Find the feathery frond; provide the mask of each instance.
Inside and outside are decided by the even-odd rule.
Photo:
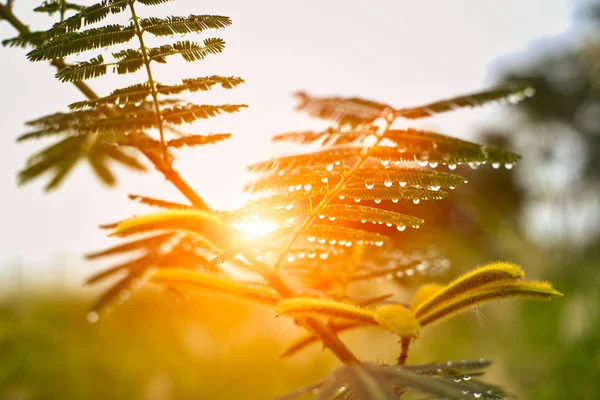
[[[132,25],[124,26],[113,24],[99,28],[95,28],[79,32],[72,32],[53,39],[36,48],[27,54],[30,61],[52,60],[59,58],[63,58],[69,55],[82,52],[123,43],[130,41],[135,35],[134,27]]]
[[[231,21],[230,17],[210,15],[191,15],[187,17],[177,17],[159,18],[153,17],[141,19],[140,24],[144,31],[152,34],[156,36],[169,36],[177,34],[198,33],[210,29],[217,29],[224,28],[231,25]]]

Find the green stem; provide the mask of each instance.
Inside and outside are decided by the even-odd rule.
[[[148,51],[143,38],[143,33],[139,24],[139,19],[135,11],[134,1],[130,1],[129,5],[132,15],[135,31],[140,44],[140,49],[142,53],[150,87],[155,111],[156,124],[160,134],[160,138],[165,162],[168,160],[164,138],[163,116],[159,106],[158,95],[156,88],[156,83],[153,78],[152,71],[150,65],[150,59],[148,55]]]
[[[139,149],[149,160],[155,167],[170,182],[188,199],[193,206],[201,210],[211,212],[212,210],[209,206],[189,185],[170,164],[167,164],[165,159],[158,156],[150,150]],[[31,32],[27,26],[18,19],[7,5],[0,4],[0,16],[15,28],[21,34],[27,34]],[[76,88],[90,100],[98,99],[99,97],[84,81],[71,82]],[[68,65],[61,59],[55,59],[49,63],[60,71]],[[103,107],[102,110],[106,115],[117,115],[116,111],[108,107]]]

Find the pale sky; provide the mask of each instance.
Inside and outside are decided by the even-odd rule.
[[[200,122],[186,130],[191,133],[233,132],[234,138],[215,146],[181,151],[176,167],[181,173],[214,208],[229,208],[245,201],[241,189],[250,176],[245,171],[245,165],[275,155],[301,148],[274,146],[269,138],[278,132],[307,129],[316,124],[304,116],[294,113],[291,93],[301,89],[313,94],[358,95],[398,106],[413,105],[483,88],[494,81],[493,61],[511,54],[521,58],[541,38],[557,35],[570,29],[573,0],[458,0],[450,1],[378,0],[306,0],[302,1],[268,0],[225,0],[206,2],[180,0],[155,8],[172,15],[217,14],[231,16],[234,25],[213,35],[222,37],[228,42],[225,52],[194,64],[175,61],[156,72],[160,81],[171,84],[181,78],[216,74],[241,76],[248,82],[234,91],[217,90],[192,97],[198,103],[247,103],[251,107],[238,114]],[[0,175],[0,282],[11,278],[11,265],[23,265],[27,281],[53,280],[59,265],[73,283],[102,266],[81,261],[81,253],[113,244],[96,225],[151,210],[128,201],[126,194],[135,193],[181,201],[180,195],[157,173],[151,170],[146,176],[118,169],[119,187],[109,189],[98,183],[87,165],[81,164],[57,192],[43,194],[45,179],[18,189],[15,175],[30,154],[47,143],[16,144],[15,137],[25,131],[24,122],[42,115],[65,110],[66,105],[84,98],[72,85],[59,83],[53,77],[55,70],[46,63],[28,63],[23,50],[1,48],[0,55],[1,96]],[[424,121],[416,127],[430,127],[458,137],[467,137],[472,125],[494,112],[494,106],[481,111],[461,112]],[[37,30],[48,25],[44,18],[29,11],[31,0],[15,0],[15,14]],[[120,86],[143,81],[145,77],[132,78],[112,77],[89,82],[102,95]],[[5,22],[0,21],[0,38],[13,37],[15,31]],[[97,54],[92,52],[72,58],[83,61]]]

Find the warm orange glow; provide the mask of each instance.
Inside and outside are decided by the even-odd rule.
[[[272,222],[268,222],[259,220],[253,220],[249,221],[246,221],[236,224],[236,228],[243,232],[251,237],[259,237],[268,233],[275,231],[279,226],[278,224]]]

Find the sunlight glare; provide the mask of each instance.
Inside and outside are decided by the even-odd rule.
[[[268,233],[275,231],[279,227],[277,223],[263,221],[259,220],[253,220],[251,221],[246,221],[236,224],[236,228],[243,232],[251,237],[259,237]]]

